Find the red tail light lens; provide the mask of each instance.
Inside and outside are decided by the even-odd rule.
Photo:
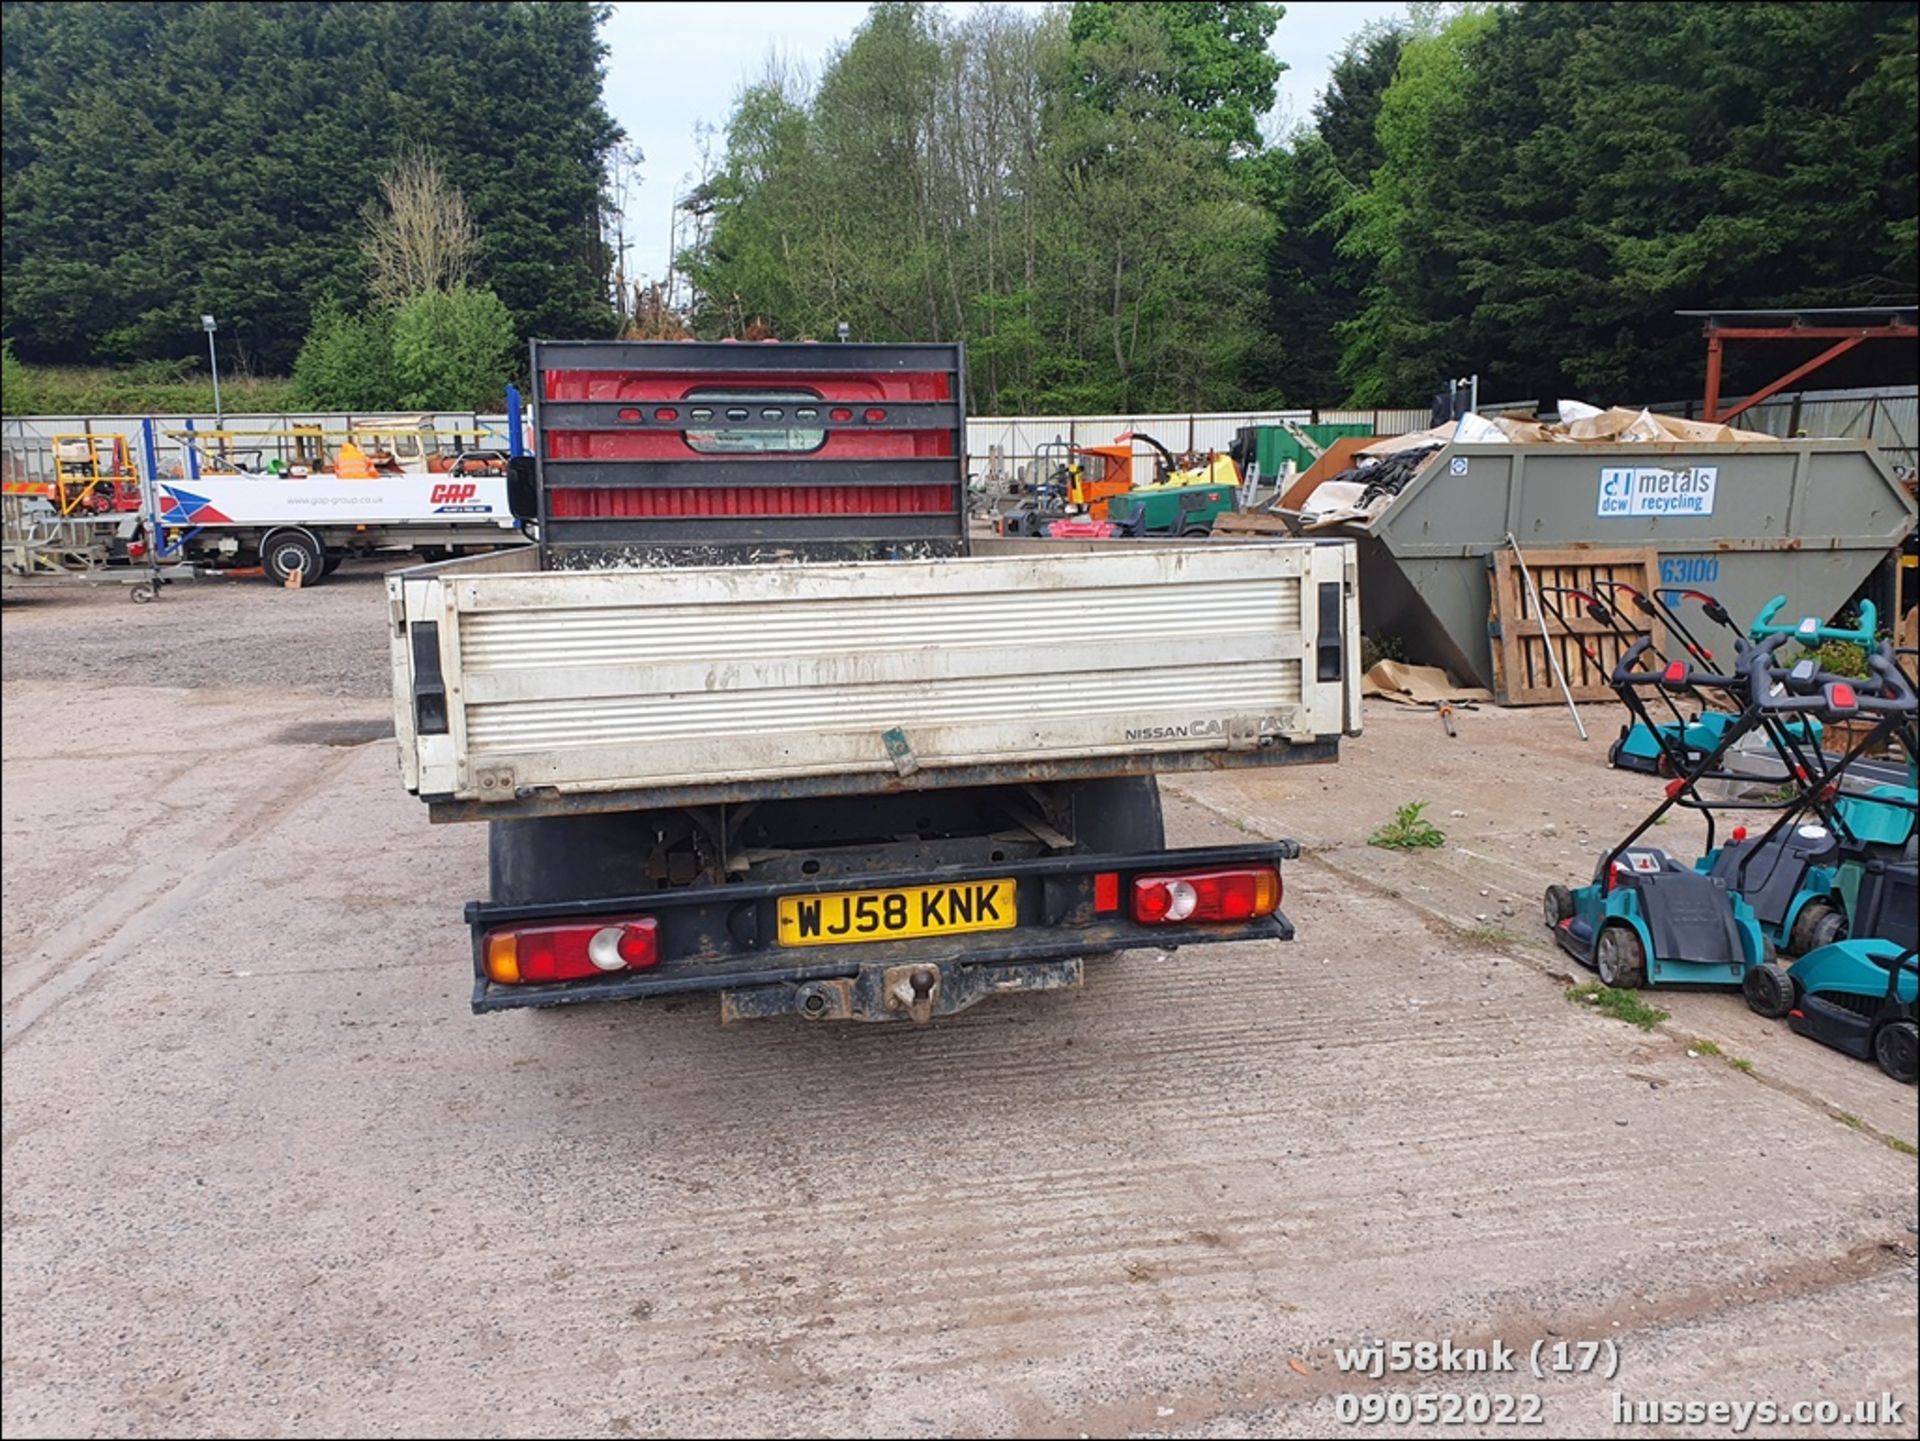
[[[1829,686],[1828,696],[1830,705],[1837,710],[1851,710],[1857,707],[1857,694],[1851,685],[1844,683],[1834,683]]]
[[[1135,921],[1144,925],[1168,925],[1192,923],[1242,921],[1273,913],[1281,901],[1282,885],[1277,867],[1252,866],[1137,877],[1132,884],[1132,910]]]
[[[522,984],[572,980],[627,970],[646,970],[659,963],[657,921],[652,916],[618,921],[591,921],[565,925],[518,927],[489,932],[484,946],[488,977],[497,984]]]
[[[1676,660],[1667,666],[1664,675],[1664,682],[1669,685],[1677,685],[1686,681],[1687,669],[1684,662]]]

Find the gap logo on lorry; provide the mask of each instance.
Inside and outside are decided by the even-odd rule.
[[[432,487],[429,502],[434,508],[436,514],[449,513],[489,513],[493,507],[485,503],[474,503],[478,492],[478,484],[471,482],[459,483],[437,483]]]
[[[1686,515],[1706,516],[1713,514],[1717,480],[1717,467],[1686,467],[1675,469],[1656,467],[1605,467],[1600,470],[1597,515],[1603,517]]]
[[[160,487],[160,517],[164,523],[181,525],[230,524],[230,518],[222,512],[206,497],[163,483]]]

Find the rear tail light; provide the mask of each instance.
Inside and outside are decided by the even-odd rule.
[[[1684,662],[1676,660],[1668,665],[1664,673],[1664,683],[1671,686],[1683,684],[1687,677],[1687,668]]]
[[[524,984],[572,980],[621,971],[649,969],[659,962],[657,922],[653,916],[621,921],[595,921],[563,925],[520,927],[489,931],[484,945],[488,978],[498,984]]]
[[[1277,868],[1271,866],[1251,866],[1138,877],[1133,881],[1132,900],[1133,918],[1142,925],[1243,921],[1272,913],[1280,903],[1283,888]]]

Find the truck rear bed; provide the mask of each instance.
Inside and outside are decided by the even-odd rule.
[[[1333,759],[1338,736],[1359,730],[1358,612],[1350,543],[1211,541],[1188,543],[974,541],[971,556],[918,560],[544,572],[531,549],[411,569],[389,577],[397,726],[406,783],[443,819],[529,816]]]

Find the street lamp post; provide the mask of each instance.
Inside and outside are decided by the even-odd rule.
[[[216,320],[212,314],[202,314],[201,319],[202,326],[207,335],[214,394],[214,402],[216,413],[216,429],[224,430],[223,410],[221,401],[215,338]]]

